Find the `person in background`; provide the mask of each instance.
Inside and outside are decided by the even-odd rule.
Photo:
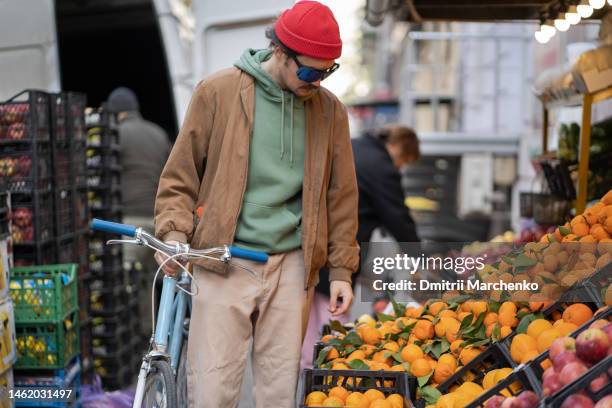
[[[130,88],[120,87],[112,91],[107,100],[107,107],[109,111],[115,114],[118,124],[120,147],[121,181],[121,206],[123,217],[122,222],[140,227],[150,232],[154,232],[154,205],[160,176],[169,154],[171,147],[167,134],[161,127],[143,118],[139,111],[139,103],[136,95]],[[151,290],[153,274],[157,268],[157,264],[148,247],[136,245],[123,245],[124,261],[138,264],[145,269],[146,283],[139,295],[139,310],[142,321],[143,333],[150,334],[151,330],[151,319],[146,317],[151,316]]]
[[[360,137],[352,139],[352,145],[357,177],[359,194],[359,223],[357,239],[360,244],[368,243],[374,230],[380,227],[390,233],[398,243],[419,241],[415,223],[407,206],[401,184],[400,168],[418,161],[420,157],[419,141],[415,132],[408,127],[397,125],[388,125],[378,129],[369,131]],[[321,327],[333,317],[326,306],[329,302],[329,292],[326,285],[319,284],[316,289],[312,304],[306,337],[303,344],[301,366],[305,368],[312,366],[312,352],[314,344],[319,340]],[[382,312],[389,300],[385,298],[377,298],[373,305],[374,312]],[[328,274],[327,268],[320,270],[321,282],[325,282]],[[333,318],[344,323],[348,321],[348,314]]]

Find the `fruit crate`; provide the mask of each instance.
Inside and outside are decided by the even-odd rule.
[[[78,230],[84,230],[89,228],[89,224],[90,218],[88,198],[88,193],[86,189],[75,189],[75,228]]]
[[[584,374],[573,382],[565,386],[555,394],[544,399],[543,406],[550,408],[560,408],[564,401],[570,396],[576,394],[581,394],[587,396],[595,403],[608,395],[612,394],[612,356],[609,355],[601,361],[593,366]],[[592,381],[599,378],[601,376],[604,380],[606,385],[598,390],[594,390],[591,386]]]
[[[108,391],[120,390],[121,389],[126,388],[135,382],[137,376],[134,371],[132,367],[125,366],[120,370],[107,376],[101,375],[97,372],[95,373],[101,376],[100,377],[104,389]]]
[[[54,189],[60,189],[69,188],[74,181],[72,165],[72,161],[71,150],[69,146],[54,146],[52,150],[53,172]]]
[[[400,394],[404,399],[404,407],[412,407],[411,396],[414,396],[416,391],[416,378],[410,377],[404,372],[381,371],[347,370],[309,369],[304,369],[302,373],[302,389],[300,393],[299,406],[301,408],[305,407],[305,399],[308,394],[314,391],[321,391],[327,393],[332,388],[336,386],[342,386],[350,392],[358,391],[363,393],[369,389],[375,388],[382,392],[387,396],[391,394]]]
[[[12,367],[15,362],[17,357],[16,350],[16,339],[15,335],[16,331],[15,325],[14,310],[13,304],[10,298],[3,301],[0,305],[0,373],[4,372],[11,367]]]
[[[585,284],[589,286],[597,296],[597,299],[603,303],[605,303],[605,293],[607,289],[612,283],[612,263],[608,263],[608,264],[596,272],[588,278]]]
[[[111,127],[107,126],[95,126],[88,129],[87,134],[87,145],[90,147],[111,147],[119,145],[119,138],[118,129]]]
[[[47,93],[34,90],[26,90],[9,99],[9,100],[0,104],[0,144],[4,145],[8,144],[28,142],[48,142],[50,138],[49,97]]]
[[[117,166],[113,166],[102,170],[95,170],[89,169],[88,172],[87,185],[89,190],[117,191],[120,187],[120,177],[121,167]]]
[[[57,146],[68,145],[69,141],[68,137],[66,112],[67,110],[67,99],[65,93],[51,93],[49,96],[50,109],[51,129],[51,138],[54,145]]]
[[[75,219],[74,212],[75,214],[74,191],[71,189],[64,189],[55,192],[55,205],[56,227],[56,233],[59,238],[76,232],[75,223],[74,225]]]
[[[91,304],[91,292],[89,286],[89,281],[85,280],[79,279],[79,294],[78,296],[80,321],[85,321],[90,318]]]
[[[532,391],[539,396],[541,395],[541,386],[528,367],[516,367],[513,372],[493,387],[487,390],[475,399],[465,406],[465,408],[484,408],[486,404],[487,400],[497,395],[501,395],[506,397],[519,395],[522,391]]]
[[[79,312],[75,311],[56,322],[50,323],[16,323],[17,350],[18,358],[15,367],[21,369],[56,369],[65,367],[68,362],[80,353]]]
[[[87,132],[85,120],[85,112],[87,100],[85,94],[77,92],[66,92],[66,107],[67,129],[69,139],[73,142],[86,142],[86,132]]]
[[[44,244],[26,245],[14,245],[13,249],[14,265],[16,267],[26,267],[30,266],[52,264],[56,263],[56,249],[52,241]]]
[[[120,245],[106,245],[107,239],[110,239],[110,233],[108,238],[102,237],[97,234],[92,234],[89,238],[89,254],[98,258],[106,255],[109,256],[119,256],[122,252]]]
[[[69,234],[63,237],[56,240],[58,262],[62,264],[69,263],[76,263],[77,258],[75,250],[76,250],[76,245],[74,235]]]
[[[116,189],[105,191],[98,190],[94,191],[88,191],[88,204],[92,211],[102,211],[111,209],[116,208],[120,208],[121,204],[121,197],[120,190]]]
[[[86,152],[87,162],[87,167],[94,171],[102,171],[111,168],[118,168],[120,165],[120,149],[118,145],[116,145],[109,147],[88,147]]]
[[[64,367],[56,370],[20,370],[15,373],[15,386],[26,389],[39,389],[42,387],[59,391],[71,389],[72,394],[68,401],[62,402],[44,402],[39,399],[31,401],[20,401],[16,403],[16,407],[73,407],[78,406],[81,390],[80,374],[82,369],[81,360],[76,356],[71,362]]]
[[[53,196],[51,192],[34,191],[30,194],[15,193],[11,194],[11,207],[12,231],[13,244],[17,246],[26,245],[43,244],[50,241],[54,236],[53,211]]]
[[[59,264],[17,268],[12,268],[11,273],[10,293],[14,303],[16,320],[18,324],[26,323],[59,322],[68,314],[76,310],[78,306],[77,277],[76,272],[77,264]]]
[[[90,270],[93,274],[99,274],[105,271],[115,271],[120,269],[123,267],[121,257],[115,257],[108,255],[104,255],[100,257],[90,254],[89,262]]]
[[[91,383],[92,378],[87,377],[90,373],[93,366],[92,336],[91,333],[91,320],[81,323],[80,328],[80,357],[82,362],[83,370],[81,378],[87,383]]]
[[[0,406],[4,408],[11,408],[14,406],[14,402],[9,397],[8,390],[14,389],[14,379],[13,370],[9,369],[0,375]]]
[[[112,308],[102,308],[98,309],[94,308],[91,309],[91,314],[93,318],[98,317],[104,317],[106,318],[111,317],[125,313],[129,313],[129,316],[139,316],[138,305],[138,299],[134,297],[130,297],[128,301],[122,304],[118,304]]]
[[[120,349],[116,349],[113,353],[105,355],[100,355],[94,352],[93,361],[94,370],[100,374],[106,376],[111,373],[117,371],[129,361],[131,360],[133,351],[133,346],[131,342],[127,342]],[[102,369],[107,372],[101,372]]]
[[[49,190],[52,185],[52,175],[53,171],[51,153],[48,145],[40,144],[34,144],[30,146],[3,146],[0,156],[0,182],[5,185],[7,190],[11,192],[30,192],[34,189],[43,190]]]
[[[129,301],[132,295],[130,292],[132,287],[120,286],[111,289],[93,290],[91,292],[91,308],[92,312],[103,312],[107,310],[114,310],[118,309]]]

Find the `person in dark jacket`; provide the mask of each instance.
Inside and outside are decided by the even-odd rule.
[[[141,227],[150,233],[154,233],[154,218],[153,214],[159,179],[170,152],[171,146],[168,136],[161,127],[143,118],[139,111],[139,105],[137,97],[131,89],[124,87],[119,87],[112,91],[107,100],[107,109],[116,115],[119,133],[121,174],[121,206],[124,223]],[[157,268],[157,263],[148,247],[133,245],[124,245],[124,261],[140,264],[145,273],[147,285],[139,292],[139,310],[142,321],[143,334],[149,335],[151,330],[151,290],[153,275]]]
[[[359,224],[357,239],[360,244],[369,242],[374,230],[380,228],[391,234],[398,243],[420,242],[409,208],[405,206],[405,197],[402,189],[400,170],[403,166],[416,162],[420,157],[419,141],[415,132],[408,127],[397,125],[389,125],[378,129],[369,131],[360,137],[352,139],[352,145],[359,191]],[[307,333],[302,354],[302,367],[310,367],[312,363],[312,345],[317,341],[321,327],[331,318],[331,314],[323,307],[329,303],[329,289],[320,284],[316,288],[315,297],[313,301]],[[326,282],[328,271],[324,269],[320,270],[321,282]]]

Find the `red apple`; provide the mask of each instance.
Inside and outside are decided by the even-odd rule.
[[[559,379],[564,386],[573,382],[582,376],[588,369],[583,363],[579,362],[571,362],[563,367],[559,375]]]
[[[588,327],[591,329],[593,328],[602,329],[608,325],[609,323],[607,320],[603,319],[599,319],[595,321]]]
[[[501,408],[502,403],[503,403],[506,398],[502,396],[498,395],[495,396],[487,400],[484,408]]]
[[[598,401],[594,408],[612,408],[612,395],[609,395],[605,397]]]
[[[611,344],[612,344],[612,324],[609,324],[602,329],[608,335],[608,339]]]
[[[598,362],[606,356],[610,343],[606,332],[600,329],[588,329],[579,335],[576,341],[576,353],[579,358],[585,362],[594,363]]]
[[[545,381],[547,377],[549,377],[557,374],[554,368],[555,367],[548,367],[544,372],[542,377],[542,381]]]
[[[543,395],[548,396],[552,395],[562,388],[563,384],[560,379],[558,373],[554,372],[546,378],[543,383]]]
[[[561,408],[593,408],[594,406],[593,401],[589,398],[583,395],[577,394],[573,394],[566,399],[561,406]]]
[[[519,400],[521,404],[521,408],[536,408],[539,404],[539,399],[537,395],[532,391],[524,391],[518,396],[518,400]]]
[[[556,372],[560,373],[567,364],[575,362],[580,362],[575,352],[571,351],[564,351],[556,356],[556,357],[553,361],[553,367]]]
[[[570,351],[575,352],[576,347],[575,346],[576,342],[574,338],[568,337],[559,338],[554,340],[550,348],[549,354],[549,358],[554,361],[555,358],[560,354],[565,351]]]
[[[597,392],[604,388],[608,383],[608,376],[604,373],[592,381],[591,382],[590,387],[591,391],[596,392]]]
[[[25,136],[26,130],[26,126],[22,123],[17,122],[19,123],[14,123],[9,126],[8,133],[8,138],[14,140],[22,140]]]
[[[518,402],[517,397],[509,397],[504,400],[501,405],[500,408],[514,408],[515,403]]]

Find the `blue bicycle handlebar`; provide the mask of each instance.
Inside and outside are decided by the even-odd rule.
[[[90,224],[91,229],[100,231],[133,237],[136,235],[137,227],[130,225],[107,221],[102,220],[94,218]]]
[[[250,250],[239,248],[230,245],[229,249],[232,257],[243,258],[241,259],[251,260],[257,262],[266,263],[268,260],[268,254],[263,252]]]
[[[91,229],[111,233],[133,237],[136,235],[137,227],[130,225],[107,221],[94,218],[90,224]],[[231,246],[229,248],[232,257],[240,258],[257,262],[265,263],[268,259],[268,255],[263,252],[244,249]]]

